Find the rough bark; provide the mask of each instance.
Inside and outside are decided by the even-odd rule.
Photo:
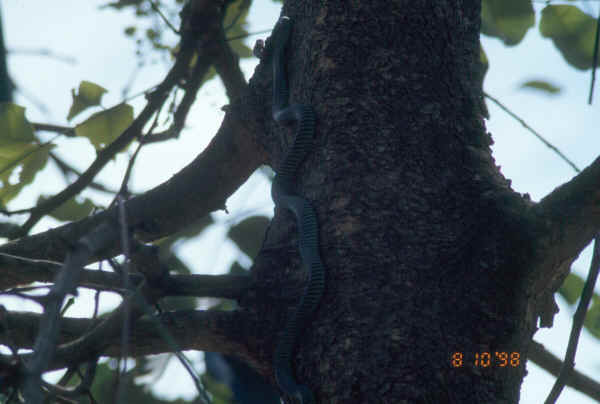
[[[313,202],[319,217],[322,256],[328,269],[326,294],[313,321],[301,339],[295,364],[298,379],[311,385],[321,403],[441,403],[460,402],[517,403],[522,379],[525,374],[524,358],[518,366],[474,366],[475,353],[516,352],[524,357],[536,323],[527,314],[525,278],[533,258],[532,233],[537,227],[522,213],[530,209],[530,202],[512,190],[495,165],[490,150],[491,138],[484,128],[479,83],[479,28],[480,2],[412,0],[404,1],[371,0],[367,2],[313,1],[286,3],[284,10],[295,22],[288,68],[292,101],[313,105],[317,115],[316,141],[299,174],[300,192]],[[252,271],[264,291],[244,303],[268,318],[265,341],[272,348],[287,308],[280,303],[296,304],[305,275],[295,246],[297,235],[292,215],[278,209]],[[259,140],[275,168],[284,156],[286,146],[278,140],[282,130],[291,142],[292,131],[274,125]],[[268,66],[259,66],[249,87],[258,94],[269,94],[270,72]],[[464,365],[456,369],[450,364],[454,352],[463,353]],[[262,348],[263,360],[268,363],[272,350]],[[265,116],[269,116],[269,102],[265,103]]]
[[[298,380],[311,386],[319,403],[517,403],[528,351],[539,314],[551,319],[553,314],[552,295],[599,226],[600,159],[537,204],[512,190],[491,157],[491,136],[484,127],[479,52],[480,1],[457,0],[363,1],[287,1],[283,12],[295,21],[288,57],[292,101],[312,105],[318,115],[314,148],[298,173],[299,192],[313,203],[319,219],[322,258],[328,270],[326,292],[318,311],[300,341],[294,365]],[[270,99],[272,68],[261,63],[244,94],[229,107],[221,128],[203,154],[169,181],[126,203],[130,225],[137,238],[146,242],[173,233],[208,212],[223,207],[225,201],[262,161],[277,168],[290,144],[293,131],[272,123]],[[176,294],[201,295],[217,283],[220,296],[237,297],[243,309],[229,313],[190,311],[160,317],[172,329],[183,349],[201,349],[236,354],[273,382],[272,354],[288,308],[296,304],[306,277],[296,248],[297,231],[292,214],[278,209],[252,269],[252,284],[237,279],[230,289],[214,278],[201,280],[164,279],[151,285],[156,298]],[[8,243],[0,251],[29,258],[62,261],[71,244],[103,222],[116,220],[115,208],[82,221]],[[2,256],[2,287],[48,278],[55,264],[36,260],[22,266],[16,257]],[[133,355],[164,352],[173,348],[150,331],[150,322],[143,318],[135,325]],[[35,335],[36,317],[16,312],[7,317],[8,330],[21,328],[15,336],[20,347],[29,347]],[[71,341],[94,320],[66,320],[59,342]],[[118,338],[106,331],[106,355],[118,355]],[[101,280],[84,271],[81,282],[110,284],[114,281],[103,275]],[[119,254],[117,242],[95,259]],[[61,357],[51,368],[73,361],[73,357]],[[89,359],[90,353],[78,352],[77,360]],[[219,64],[232,59],[222,52]]]

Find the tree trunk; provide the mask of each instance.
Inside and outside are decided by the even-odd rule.
[[[327,271],[326,293],[299,342],[293,365],[298,380],[312,387],[319,403],[518,403],[520,385],[525,373],[525,353],[535,327],[535,318],[527,310],[525,273],[534,256],[528,221],[522,217],[531,202],[512,191],[491,157],[491,138],[484,126],[479,52],[480,2],[459,0],[363,1],[311,1],[287,2],[282,12],[295,22],[287,56],[291,101],[314,106],[317,118],[314,146],[298,172],[298,191],[315,206],[320,227],[320,249]],[[263,291],[241,303],[269,323],[256,350],[268,370],[277,335],[281,331],[288,308],[296,304],[306,277],[297,249],[297,230],[292,214],[278,208],[252,272]],[[265,148],[271,166],[277,168],[293,138],[293,130],[274,124],[270,116],[270,101],[263,108],[268,131],[255,139]],[[254,95],[270,100],[271,67],[261,63],[249,85]]]

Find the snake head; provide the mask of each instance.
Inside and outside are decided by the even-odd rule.
[[[281,46],[285,46],[291,33],[292,24],[292,20],[286,16],[282,16],[278,21],[273,29],[271,37],[273,38],[277,38],[276,42]]]

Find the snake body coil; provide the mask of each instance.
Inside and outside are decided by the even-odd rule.
[[[297,194],[295,188],[295,178],[299,166],[310,149],[314,133],[315,119],[313,110],[310,106],[297,104],[288,105],[289,93],[285,65],[285,52],[292,28],[292,21],[287,17],[281,17],[273,30],[272,39],[273,93],[272,114],[275,121],[283,124],[298,123],[293,143],[278,170],[272,185],[272,198],[277,206],[290,210],[295,215],[299,237],[299,250],[303,265],[308,271],[309,279],[298,305],[286,320],[285,326],[275,348],[274,357],[274,367],[276,380],[281,390],[301,404],[314,403],[314,396],[308,387],[298,384],[294,378],[291,364],[293,351],[301,329],[317,306],[322,296],[325,284],[325,269],[320,259],[318,235],[318,225],[315,212],[309,201]]]

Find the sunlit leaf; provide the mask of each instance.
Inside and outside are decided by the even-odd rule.
[[[567,302],[568,304],[573,305],[580,299],[585,283],[584,279],[574,273],[570,273],[561,286],[558,292]],[[600,296],[595,292],[591,301],[591,305],[588,310],[584,323],[585,328],[596,337],[600,339]]]
[[[19,175],[19,182],[24,185],[31,183],[35,177],[36,174],[44,168],[49,158],[49,151],[56,146],[52,144],[43,144],[45,145],[36,146],[36,149],[26,157],[24,157],[22,169]]]
[[[584,280],[580,277],[574,273],[570,273],[565,280],[561,286],[558,292],[568,303],[572,305],[578,300],[582,292],[584,284]]]
[[[82,81],[79,86],[77,94],[73,88],[72,93],[73,102],[68,113],[67,119],[70,120],[84,110],[92,106],[99,106],[103,95],[107,90],[97,84],[87,81]]]
[[[133,121],[133,108],[127,104],[120,104],[114,107],[94,114],[85,121],[75,127],[75,133],[79,136],[87,137],[97,150],[102,148],[116,139]]]
[[[12,157],[7,158],[0,155],[0,202],[3,206],[20,193],[23,187],[31,183],[35,177],[36,174],[44,168],[48,158],[49,150],[55,146],[50,144],[42,145],[29,143],[20,145],[21,149],[21,153]],[[14,180],[14,172],[18,172],[17,181]],[[13,148],[15,150],[16,144]]]
[[[25,117],[25,109],[15,104],[9,103],[2,103],[0,107],[0,151],[0,204],[4,205],[17,196],[24,186],[32,182],[38,172],[43,169],[47,161],[49,152],[53,145],[40,145],[36,143],[32,126]]]
[[[507,46],[516,45],[522,40],[527,32],[535,24],[535,14],[530,0],[482,0],[482,18],[481,33],[490,36],[500,38]]]
[[[483,71],[484,76],[487,72],[489,68],[489,61],[481,43],[480,41],[480,61],[482,65],[484,73]]]
[[[252,56],[252,50],[244,43],[244,37],[248,35],[247,29],[246,31],[248,11],[249,11],[245,0],[237,0],[228,7],[224,20],[223,25],[228,28],[227,33],[228,38],[242,38],[229,41],[229,44],[233,51],[241,58],[247,58]]]
[[[596,298],[589,309],[586,315],[584,322],[585,328],[593,335],[597,338],[600,338],[600,303],[597,298]]]
[[[28,144],[35,140],[33,128],[25,117],[25,108],[12,103],[0,103],[0,156],[5,156],[19,154],[21,151],[18,145]]]
[[[520,88],[527,88],[537,90],[551,94],[557,94],[561,91],[560,87],[556,86],[551,83],[547,81],[541,80],[531,80],[522,84]]]
[[[595,18],[584,13],[577,6],[563,5],[551,5],[544,8],[540,24],[540,31],[543,37],[550,38],[568,63],[577,68],[582,70],[591,68],[592,63],[596,24]]]

